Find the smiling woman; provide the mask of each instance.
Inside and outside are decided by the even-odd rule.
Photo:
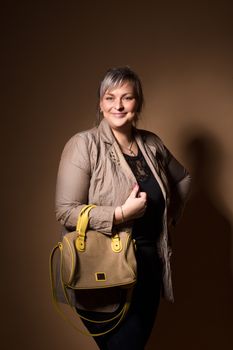
[[[122,84],[122,85],[111,90],[107,90],[104,95],[100,102],[100,108],[103,114],[104,118],[106,118],[109,124],[113,130],[115,130],[127,132],[127,128],[130,135],[131,125],[135,118],[137,105],[133,85],[129,82],[127,82]]]
[[[89,215],[89,226],[91,230],[95,230],[110,235],[118,230],[130,232],[136,243],[137,281],[133,291],[131,303],[128,313],[122,322],[108,334],[97,336],[95,340],[101,350],[123,350],[143,350],[150,335],[158,309],[161,291],[168,300],[173,300],[170,264],[171,247],[169,245],[168,233],[170,226],[175,224],[180,217],[189,193],[190,185],[190,176],[183,166],[179,163],[165,146],[158,136],[148,131],[137,129],[136,123],[143,104],[143,96],[140,79],[129,67],[121,67],[108,70],[100,85],[98,106],[100,119],[99,125],[92,129],[74,135],[66,145],[61,158],[58,174],[56,196],[56,212],[57,218],[67,231],[74,230],[80,212],[86,204],[95,204]],[[101,323],[91,323],[86,319],[95,319],[100,320],[113,318],[116,314],[121,301],[120,293],[114,294],[111,301],[111,292],[106,289],[106,294],[102,300],[90,300],[90,305],[86,304],[81,311],[75,293],[74,298],[74,307],[87,318],[83,321],[89,332],[93,334],[105,332],[109,325]]]
[[[133,84],[129,82],[125,82],[120,86],[112,89],[108,89],[105,93],[103,97],[100,102],[100,109],[111,128],[114,134],[120,143],[120,144],[125,150],[132,142],[132,123],[135,121],[137,113],[137,103],[134,90]],[[132,150],[133,145],[131,145]],[[122,142],[119,141],[122,140]]]

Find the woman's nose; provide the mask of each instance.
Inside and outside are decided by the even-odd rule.
[[[121,99],[117,99],[115,102],[115,108],[119,111],[123,110],[124,108],[123,104]]]

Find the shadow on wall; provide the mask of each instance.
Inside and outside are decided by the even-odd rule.
[[[216,140],[211,135],[201,133],[190,137],[185,147],[191,166],[190,171],[193,178],[193,186],[192,195],[187,206],[182,220],[178,226],[174,238],[173,276],[175,295],[175,304],[171,305],[162,301],[157,321],[149,343],[146,349],[150,350],[155,349],[164,350],[175,348],[182,350],[204,350],[208,349],[215,350],[223,349],[228,350],[233,348],[232,328],[233,324],[233,283],[231,269],[231,230],[230,221],[227,217],[224,207],[217,193],[218,173],[222,165],[222,154],[221,149]]]

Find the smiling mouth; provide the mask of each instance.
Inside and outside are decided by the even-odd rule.
[[[114,116],[120,116],[118,117],[124,116],[128,113],[125,112],[120,112],[122,113],[113,113]]]

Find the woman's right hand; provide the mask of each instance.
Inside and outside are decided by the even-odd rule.
[[[141,192],[140,193],[138,184],[135,184],[134,188],[125,202],[121,207],[117,207],[115,211],[115,222],[116,224],[120,223],[124,221],[127,221],[138,218],[143,216],[145,212],[147,204],[147,196],[146,192]],[[123,212],[123,217],[122,215]]]

